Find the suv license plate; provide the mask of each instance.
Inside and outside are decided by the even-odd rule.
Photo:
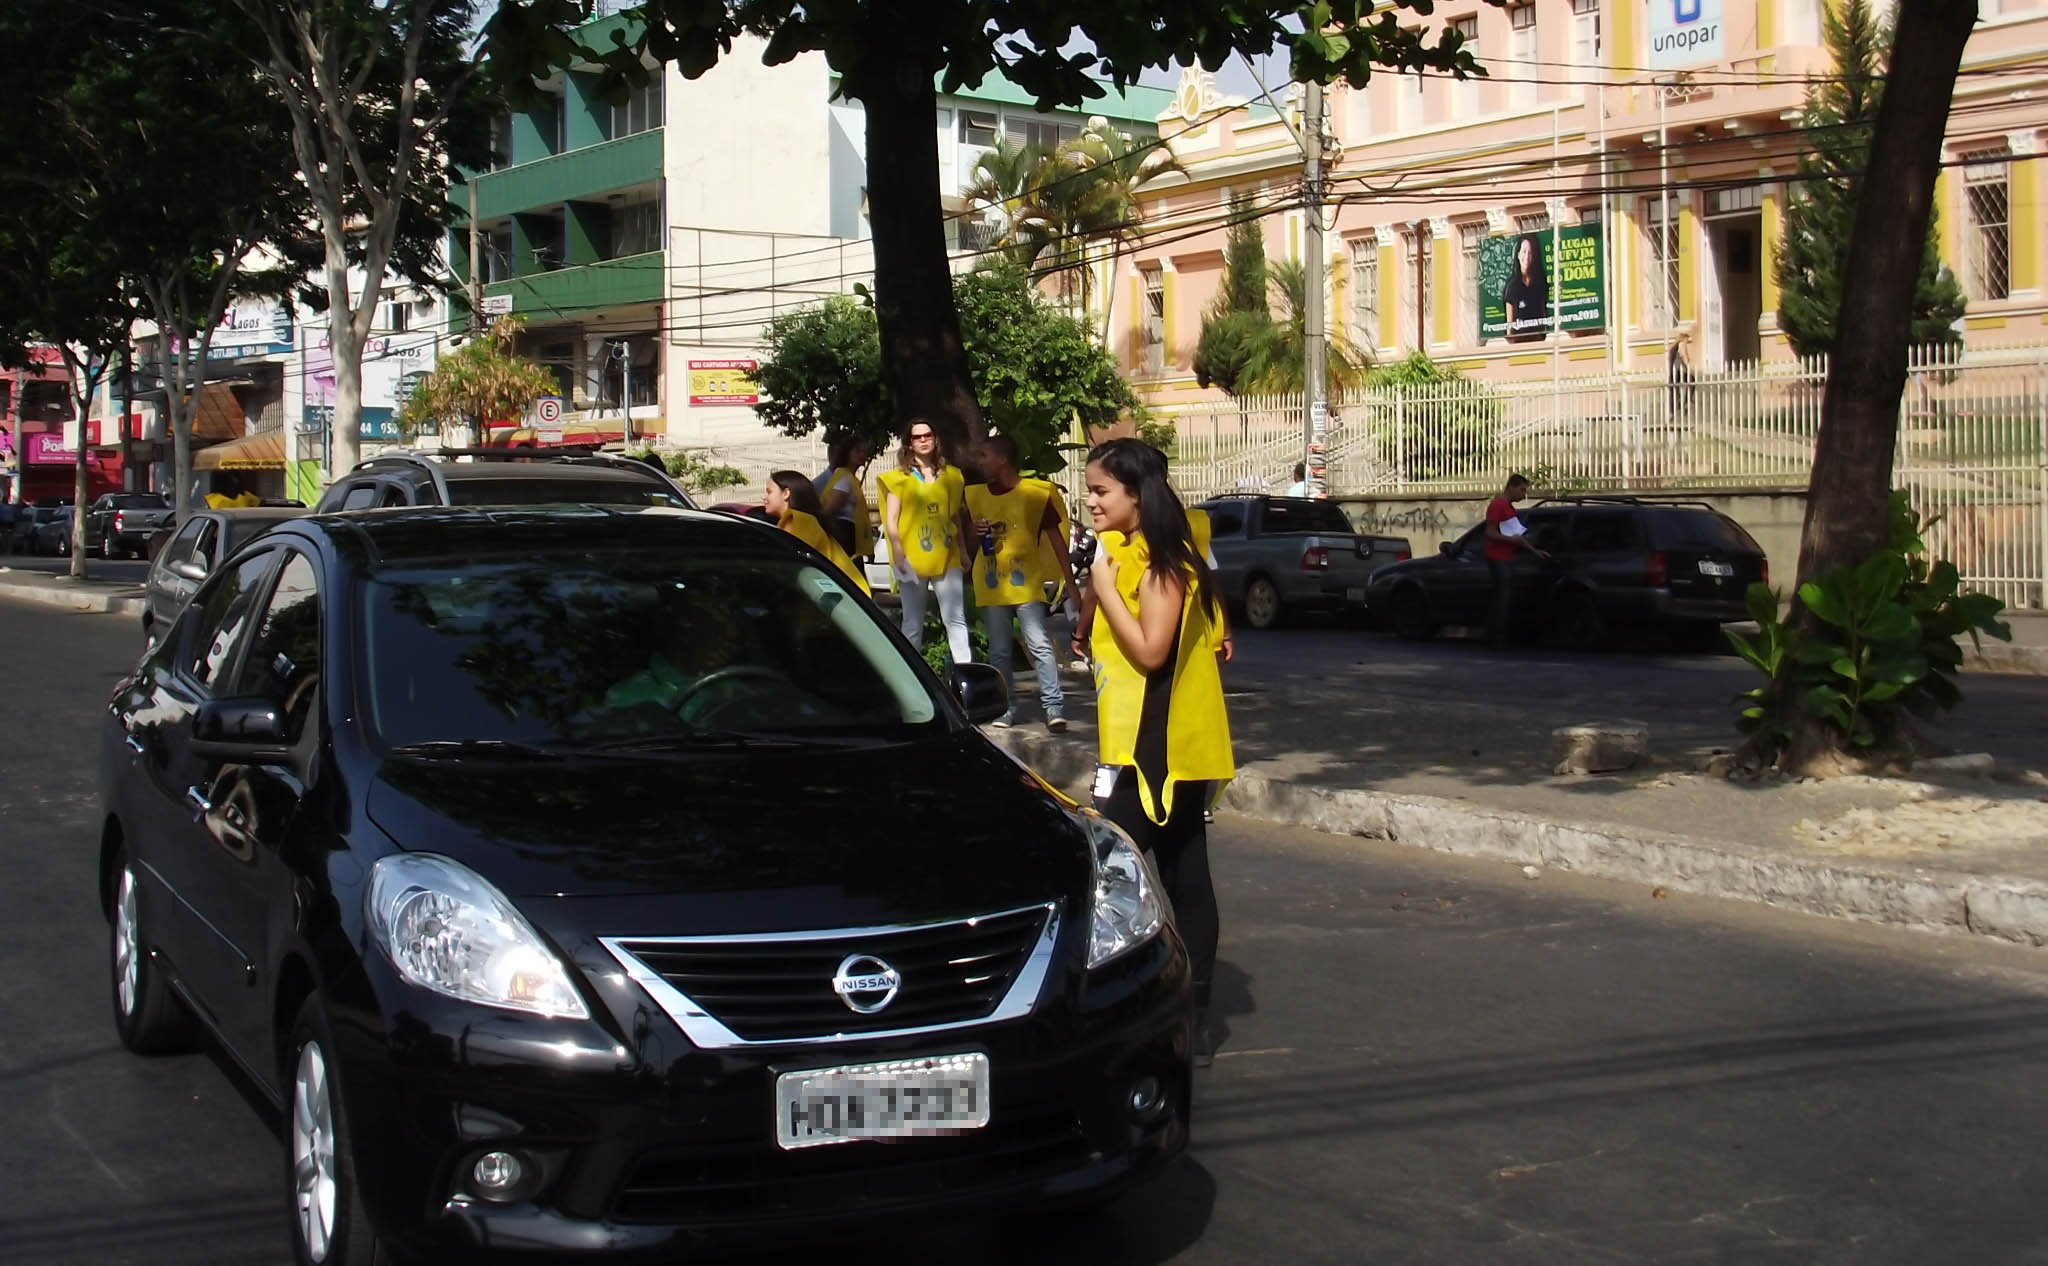
[[[936,1136],[983,1128],[989,1121],[990,1059],[984,1054],[974,1053],[902,1061],[813,1069],[779,1074],[775,1086],[777,1145],[785,1151],[859,1140]]]
[[[1733,565],[1710,561],[1700,561],[1697,569],[1704,575],[1719,577],[1732,577],[1734,573]]]

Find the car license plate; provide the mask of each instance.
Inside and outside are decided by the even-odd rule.
[[[1350,587],[1345,590],[1347,603],[1361,605],[1365,604],[1365,589],[1361,587]]]
[[[1733,565],[1711,561],[1699,561],[1698,570],[1705,575],[1719,577],[1732,577],[1734,573]]]
[[[985,1054],[975,1053],[798,1071],[780,1074],[776,1082],[777,1144],[788,1150],[861,1140],[935,1136],[982,1128],[989,1122],[989,1059]]]

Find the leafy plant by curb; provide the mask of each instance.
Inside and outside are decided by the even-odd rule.
[[[1759,757],[1773,763],[1784,753],[1796,715],[1815,716],[1842,733],[1856,750],[1910,756],[1910,716],[1928,718],[1961,702],[1957,675],[1964,661],[1959,639],[1966,635],[1981,649],[1983,634],[2010,642],[2011,628],[2000,619],[2004,604],[1986,594],[1964,592],[1954,563],[1928,560],[1924,535],[1936,520],[1922,520],[1903,493],[1893,493],[1887,549],[1858,564],[1841,567],[1798,587],[1799,604],[1813,619],[1780,618],[1778,595],[1764,584],[1752,585],[1746,595],[1749,612],[1760,628],[1755,639],[1728,630],[1733,649],[1767,678],[1764,684],[1741,694],[1737,725]]]

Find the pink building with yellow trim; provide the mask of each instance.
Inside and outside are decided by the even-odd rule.
[[[1336,84],[1327,94],[1326,136],[1334,138],[1324,222],[1331,330],[1381,361],[1417,350],[1490,379],[1661,371],[1680,336],[1696,371],[1794,355],[1777,327],[1775,266],[1788,183],[1811,140],[1800,119],[1807,87],[1833,70],[1821,40],[1821,0],[1552,0],[1503,8],[1475,0],[1440,0],[1429,25],[1456,24],[1473,43],[1489,79],[1382,74],[1363,90]],[[1159,126],[1183,170],[1152,183],[1143,195],[1145,230],[1117,261],[1112,334],[1122,363],[1154,403],[1205,398],[1189,367],[1202,320],[1222,278],[1225,221],[1233,194],[1257,199],[1269,258],[1300,258],[1303,227],[1299,96],[1290,89],[1279,110],[1219,97],[1212,81],[1192,71]],[[2048,133],[2048,0],[1981,0],[1984,15],[1968,47],[1952,104],[1938,204],[1941,251],[1970,298],[1964,333],[1971,347],[2048,345],[2048,264],[2042,254],[2044,173],[2038,154]],[[1482,307],[1497,293],[1502,239],[1557,229],[1556,241],[1577,240],[1581,328],[1527,338],[1482,337]],[[1672,55],[1671,31],[1705,31],[1687,55]]]

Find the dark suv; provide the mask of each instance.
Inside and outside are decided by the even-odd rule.
[[[1617,497],[1549,499],[1519,513],[1532,541],[1549,559],[1518,551],[1514,565],[1513,618],[1519,633],[1546,635],[1565,646],[1591,647],[1615,626],[1661,626],[1689,644],[1712,647],[1719,624],[1749,619],[1743,595],[1752,583],[1769,581],[1765,552],[1738,523],[1706,504]],[[1440,547],[1438,555],[1390,565],[1375,573],[1368,587],[1368,607],[1400,636],[1423,640],[1444,625],[1483,626],[1491,591],[1482,524]]]
[[[406,506],[588,504],[695,508],[689,497],[666,473],[640,461],[591,453],[534,455],[533,449],[475,449],[385,454],[366,460],[327,488],[314,509],[316,513]]]

